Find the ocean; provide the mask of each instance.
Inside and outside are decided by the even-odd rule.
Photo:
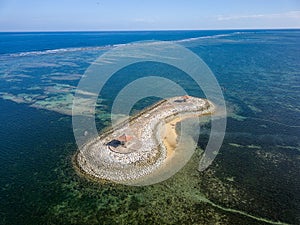
[[[0,224],[205,224],[300,224],[300,122],[299,118],[300,106],[299,102],[300,90],[300,30],[220,30],[218,31],[160,31],[82,32],[0,33]],[[203,59],[215,76],[222,88],[227,108],[227,125],[225,138],[217,157],[209,168],[201,172],[197,170],[199,159],[209,137],[210,123],[206,121],[202,124],[198,148],[186,166],[170,179],[154,185],[142,187],[127,186],[108,182],[97,182],[89,180],[76,173],[72,161],[77,148],[73,133],[71,116],[73,96],[78,82],[89,66],[102,54],[116,47],[133,42],[148,40],[170,41],[184,46]],[[135,79],[151,74],[159,73],[179,84],[191,95],[205,97],[201,91],[196,90],[194,82],[181,71],[159,63],[148,62],[144,65],[134,65],[117,72],[106,85],[100,94],[101,101],[97,105],[96,125],[99,132],[111,124],[110,115],[113,101],[122,87]],[[148,98],[137,103],[132,111],[133,114],[154,103],[157,98]]]

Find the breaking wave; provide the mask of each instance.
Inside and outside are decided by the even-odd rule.
[[[67,48],[53,49],[47,50],[33,51],[23,52],[8,54],[4,54],[3,56],[15,57],[32,56],[45,55],[52,54],[67,53],[72,52],[87,51],[108,50],[115,47],[122,46],[130,44],[130,43],[126,44],[122,44],[108,45],[101,46],[81,47]],[[171,42],[176,43],[183,43],[200,40],[203,39],[213,39],[237,35],[246,32],[232,32],[234,33],[221,34],[205,36],[201,36],[197,37],[184,39],[171,41]]]

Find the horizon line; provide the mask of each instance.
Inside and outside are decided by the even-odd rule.
[[[248,31],[255,30],[300,30],[300,27],[277,27],[275,28],[222,28],[202,29],[123,29],[99,30],[94,29],[92,30],[14,30],[0,31],[0,33],[27,33],[50,32],[48,33],[55,32],[134,32],[153,31],[151,32],[158,31],[224,31],[245,30],[250,30]]]

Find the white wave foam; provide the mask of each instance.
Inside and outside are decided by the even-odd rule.
[[[132,44],[133,43],[128,43],[126,44],[118,44],[101,46],[87,47],[82,47],[66,48],[54,49],[50,50],[34,51],[23,52],[8,54],[4,54],[4,55],[12,57],[33,56],[42,55],[53,54],[70,52],[87,51],[104,50],[108,50],[115,47],[124,46]],[[238,34],[242,34],[247,32],[232,32],[234,33],[222,34],[212,35],[206,36],[202,36],[191,38],[184,39],[171,41],[171,42],[176,43],[182,43],[204,39],[212,39],[237,35]]]
[[[42,55],[53,54],[69,52],[87,51],[96,50],[106,50],[111,48],[115,46],[112,45],[108,45],[104,46],[88,47],[66,48],[56,49],[50,50],[36,51],[32,51],[16,53],[8,54],[7,56],[15,57],[26,56],[31,56]]]
[[[200,40],[203,39],[214,39],[223,37],[227,37],[236,35],[241,34],[246,32],[232,32],[234,33],[222,34],[212,35],[206,36],[202,36],[193,38],[189,38],[175,41],[173,42],[178,43],[187,42]]]

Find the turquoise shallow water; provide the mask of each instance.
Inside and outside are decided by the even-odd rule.
[[[209,223],[240,224],[245,221],[249,224],[264,224],[279,221],[290,224],[300,224],[300,180],[299,176],[300,162],[299,120],[300,64],[300,31],[296,30],[260,31],[206,31],[87,33],[17,33],[0,34],[1,47],[0,62],[0,160],[1,164],[0,179],[0,224],[175,224],[205,224]],[[72,166],[72,157],[76,151],[76,145],[73,137],[71,119],[72,96],[79,80],[86,69],[97,57],[117,44],[149,39],[164,40],[174,40],[190,49],[204,60],[214,73],[223,90],[228,110],[228,122],[225,140],[213,165],[203,172],[197,172],[197,161],[201,151],[199,150],[183,170],[167,181],[149,187],[129,187],[107,183],[101,184],[89,181],[77,175]],[[122,86],[139,77],[159,73],[183,86],[189,94],[201,97],[202,93],[183,72],[157,62],[131,66],[120,71],[109,81],[100,96],[102,100],[98,106],[97,126],[99,131],[109,125],[110,108],[114,98]],[[202,123],[199,148],[205,148],[208,139],[209,123]],[[153,103],[156,99],[149,98],[139,102],[133,112]]]

